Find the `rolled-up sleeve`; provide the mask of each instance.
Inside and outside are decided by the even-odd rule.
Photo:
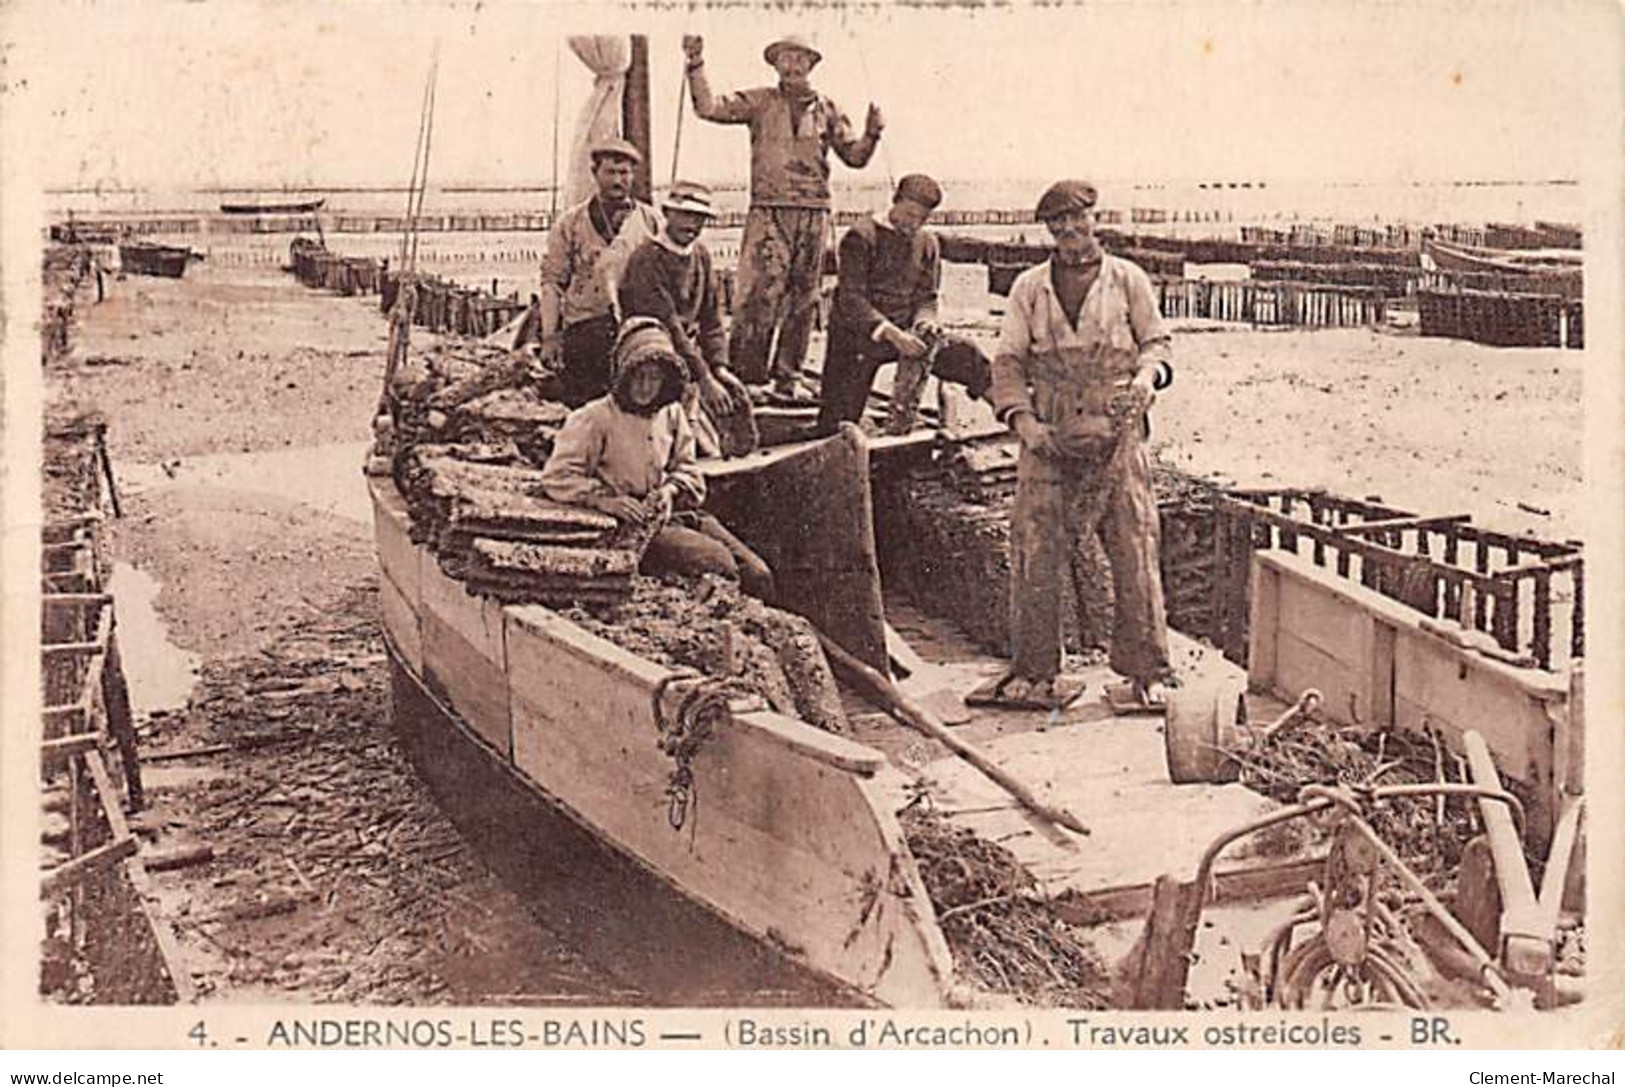
[[[843,163],[850,168],[859,169],[868,163],[877,147],[878,139],[867,134],[857,135],[848,117],[832,102],[828,102],[829,119],[828,136],[829,143]]]
[[[542,470],[541,487],[552,501],[584,506],[589,500],[614,494],[613,489],[598,475],[597,466],[602,459],[605,435],[596,424],[588,407],[573,411],[554,439],[553,449]]]
[[[1140,366],[1150,361],[1158,366],[1154,384],[1159,390],[1172,384],[1171,335],[1160,313],[1155,288],[1146,272],[1135,265],[1130,265],[1127,285],[1130,321],[1139,353]]]
[[[548,233],[547,243],[541,264],[540,279],[542,287],[555,289],[561,297],[571,281],[573,269],[571,237],[572,218],[567,213],[553,223]]]
[[[1030,319],[1034,291],[1024,277],[1012,290],[1001,325],[1000,336],[992,366],[992,385],[989,396],[997,417],[1007,423],[1011,415],[1019,411],[1033,412],[1034,408],[1027,381],[1026,362],[1032,352],[1033,336]]]

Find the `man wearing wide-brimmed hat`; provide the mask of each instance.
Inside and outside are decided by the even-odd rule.
[[[660,201],[665,222],[662,231],[641,243],[626,261],[618,280],[617,304],[622,318],[651,317],[664,324],[688,372],[689,388],[686,401],[703,453],[737,457],[755,449],[757,437],[747,390],[728,370],[728,352],[710,252],[699,239],[707,223],[716,215],[710,190],[703,185],[679,180]]]
[[[991,694],[994,701],[1055,708],[1075,697],[1078,685],[1060,676],[1062,649],[1061,585],[1068,569],[1079,570],[1089,538],[1098,535],[1110,564],[1115,606],[1110,648],[1110,666],[1130,681],[1110,697],[1116,709],[1157,710],[1172,679],[1159,562],[1159,524],[1146,447],[1147,413],[1159,390],[1171,383],[1170,336],[1161,318],[1152,281],[1138,265],[1103,252],[1094,234],[1095,186],[1068,179],[1050,186],[1038,203],[1036,215],[1055,239],[1052,259],[1017,276],[1011,290],[992,369],[995,413],[1020,436],[1017,491],[1011,531],[1013,669]]]
[[[713,96],[705,72],[701,37],[684,37],[690,90],[697,115],[718,123],[749,125],[751,137],[750,203],[742,244],[738,277],[739,296],[730,341],[732,362],[749,384],[772,382],[779,394],[795,396],[817,308],[830,203],[828,152],[831,148],[846,165],[861,169],[872,157],[884,124],[878,107],[870,103],[863,134],[856,134],[849,120],[833,102],[813,89],[808,77],[822,56],[809,40],[795,35],[768,44],[763,56],[779,75],[778,85]]]
[[[541,268],[540,315],[539,330],[543,361],[559,371],[561,399],[574,408],[603,393],[608,389],[609,353],[616,337],[616,319],[612,311],[614,266],[642,240],[659,232],[661,221],[653,208],[636,200],[632,189],[636,166],[643,157],[636,146],[620,138],[610,138],[598,142],[590,149],[592,172],[598,191],[592,198],[563,212],[551,227]]]

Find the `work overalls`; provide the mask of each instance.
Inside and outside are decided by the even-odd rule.
[[[1142,419],[1111,429],[1107,403],[1129,383],[1147,357],[1166,363],[1167,338],[1149,281],[1139,267],[1107,255],[1081,309],[1076,329],[1069,323],[1052,286],[1049,263],[1025,272],[1014,287],[994,370],[993,402],[1002,417],[1021,407],[1051,428],[1060,455],[1048,456],[1021,450],[1012,531],[1011,631],[1015,675],[1043,682],[1058,675],[1062,661],[1062,610],[1059,590],[1065,565],[1072,564],[1076,591],[1090,533],[1098,533],[1112,571],[1115,605],[1110,664],[1120,674],[1143,683],[1164,678],[1169,670],[1165,611],[1159,566],[1160,531]]]

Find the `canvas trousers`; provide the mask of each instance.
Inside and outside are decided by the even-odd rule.
[[[829,212],[825,209],[752,207],[747,212],[738,267],[736,303],[729,343],[729,357],[734,370],[747,384],[759,385],[771,381],[782,386],[794,383],[801,375],[818,309]]]
[[[1109,661],[1113,670],[1132,680],[1162,680],[1170,671],[1165,609],[1159,564],[1160,528],[1145,443],[1131,433],[1114,455],[1092,459],[1050,458],[1023,450],[1018,461],[1018,483],[1012,525],[1011,632],[1014,673],[1038,682],[1053,679],[1061,670],[1063,627],[1061,580],[1070,569],[1075,593],[1086,581],[1080,568],[1087,560],[1086,541],[1097,533],[1112,571],[1115,604]],[[1082,600],[1076,601],[1081,615],[1087,610]]]
[[[765,562],[742,541],[736,537],[712,515],[703,511],[685,511],[674,514],[669,522],[652,539],[645,550],[641,565],[644,573],[655,574],[665,572],[690,575],[715,574],[738,582],[746,594],[771,603],[774,592],[773,576]]]

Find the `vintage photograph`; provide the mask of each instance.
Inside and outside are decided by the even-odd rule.
[[[37,505],[37,565],[7,564],[7,633],[37,634],[38,677],[5,695],[7,1001],[39,1023],[85,1006],[996,1010],[1223,1013],[1236,1023],[1323,1012],[1330,1036],[1356,1012],[1507,1013],[1468,1044],[1601,1045],[1620,1024],[1595,910],[1618,912],[1618,858],[1588,848],[1587,773],[1618,768],[1617,706],[1585,728],[1587,621],[1607,652],[1612,604],[1586,576],[1619,481],[1587,476],[1587,411],[1612,411],[1617,317],[1619,12],[1606,4],[918,6],[182,3],[0,5],[6,147],[7,537]],[[598,1018],[591,1044],[647,1045],[644,1027]]]

